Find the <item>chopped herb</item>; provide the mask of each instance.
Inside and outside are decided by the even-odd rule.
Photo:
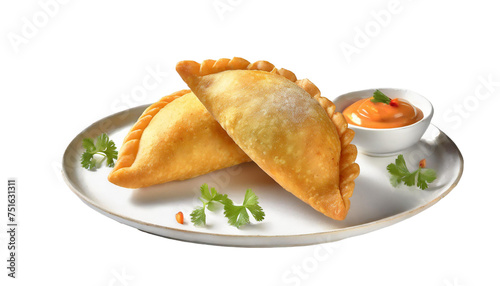
[[[225,194],[220,194],[213,188],[209,189],[207,184],[203,184],[200,189],[201,195],[199,199],[203,204],[204,206],[196,207],[190,215],[192,223],[197,226],[202,226],[206,224],[206,215],[205,210],[215,211],[217,208],[217,204],[223,205],[224,209],[224,214],[228,219],[228,223],[238,228],[243,225],[249,223],[250,219],[247,210],[252,214],[256,221],[263,221],[265,214],[258,203],[258,197],[253,193],[251,189],[247,189],[243,203],[243,205],[239,206],[234,205],[233,201]]]
[[[85,150],[81,157],[81,165],[85,168],[91,170],[96,168],[100,166],[105,159],[108,167],[114,167],[114,160],[117,159],[118,152],[114,142],[110,140],[107,134],[104,133],[97,137],[94,145],[94,140],[87,138],[83,139],[82,145]],[[102,159],[98,162],[94,157],[94,155],[101,155]]]
[[[383,93],[379,90],[377,88],[373,94],[373,96],[371,100],[371,102],[378,103],[376,102],[381,102],[389,105],[391,102],[391,98],[390,98]]]
[[[394,187],[398,186],[402,182],[408,186],[413,186],[416,184],[420,189],[424,190],[428,188],[428,183],[432,183],[437,177],[435,170],[426,168],[419,166],[418,171],[410,172],[407,167],[403,155],[399,155],[394,163],[388,164],[387,169],[391,175],[390,182]]]

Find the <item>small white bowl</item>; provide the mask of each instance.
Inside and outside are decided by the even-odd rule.
[[[404,127],[379,129],[375,128],[370,128],[349,124],[349,128],[355,131],[355,136],[352,143],[356,145],[359,151],[368,155],[375,156],[388,156],[396,154],[410,147],[418,142],[427,129],[431,121],[434,112],[432,104],[423,96],[415,92],[405,89],[383,88],[378,89],[391,98],[400,98],[405,99],[423,111],[423,118],[415,123]],[[332,101],[336,106],[336,111],[341,112],[350,105],[358,100],[368,98],[372,96],[375,89],[370,89],[352,92],[339,96]]]

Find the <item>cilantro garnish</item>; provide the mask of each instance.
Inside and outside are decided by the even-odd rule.
[[[114,166],[114,159],[117,159],[118,152],[114,142],[110,140],[107,134],[104,133],[97,137],[94,145],[94,140],[87,138],[83,139],[82,145],[85,150],[81,157],[81,163],[82,167],[90,170],[95,168],[101,166],[102,162],[106,159],[106,164],[109,168]],[[94,157],[95,154],[101,155],[102,159],[98,162]]]
[[[243,205],[239,206],[234,205],[231,200],[229,204],[224,204],[224,214],[228,219],[228,223],[238,228],[243,225],[249,223],[249,216],[247,210],[252,214],[256,221],[263,221],[265,214],[262,209],[258,204],[258,197],[253,193],[251,189],[247,189],[244,198]]]
[[[420,189],[424,190],[428,188],[428,183],[432,182],[437,178],[435,170],[426,168],[419,167],[415,172],[410,172],[407,167],[403,155],[399,155],[394,163],[388,164],[387,169],[391,175],[390,182],[394,187],[398,186],[402,182],[408,186],[413,186],[416,184]]]
[[[224,206],[224,214],[227,219],[228,217],[228,223],[238,228],[243,225],[249,223],[250,219],[247,210],[252,214],[256,221],[262,221],[265,215],[262,209],[258,204],[258,197],[253,193],[251,189],[247,189],[243,203],[243,205],[239,206],[234,205],[233,201],[225,194],[220,194],[213,188],[209,189],[207,184],[204,184],[200,187],[201,195],[199,199],[203,204],[204,206],[196,207],[190,215],[192,223],[197,226],[202,226],[206,224],[206,215],[205,210],[215,211],[217,209],[217,205],[220,204]]]
[[[207,184],[204,184],[200,187],[201,195],[199,199],[204,205],[196,208],[191,214],[191,220],[195,226],[201,226],[206,224],[206,218],[205,209],[207,209],[214,212],[217,208],[217,202],[223,205],[228,204],[233,202],[224,194],[220,194],[213,188],[209,189]]]
[[[372,97],[371,102],[378,103],[376,102],[381,102],[389,105],[391,101],[391,98],[390,98],[383,93],[379,90],[377,88],[373,94],[373,99]]]

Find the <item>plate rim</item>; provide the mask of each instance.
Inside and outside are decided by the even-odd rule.
[[[332,240],[316,242],[311,240],[301,243],[294,244],[266,245],[254,245],[217,243],[217,241],[210,242],[190,240],[153,233],[143,229],[118,221],[117,218],[136,224],[154,228],[166,230],[174,233],[177,232],[184,234],[204,235],[212,237],[219,237],[236,239],[240,240],[245,239],[292,238],[305,238],[317,236],[334,235],[348,231],[361,230],[361,232],[348,237],[361,235],[370,232],[370,228],[376,225],[383,225],[379,229],[386,227],[413,216],[427,209],[435,204],[451,192],[458,184],[463,174],[464,166],[464,159],[460,150],[453,140],[444,132],[432,123],[430,125],[438,130],[440,134],[444,135],[449,142],[453,144],[458,154],[460,166],[458,175],[448,189],[432,200],[425,204],[403,212],[394,215],[370,222],[333,230],[310,233],[299,234],[255,235],[256,234],[246,235],[226,234],[201,232],[190,230],[185,230],[147,222],[113,212],[101,206],[83,194],[73,183],[69,177],[65,162],[67,157],[69,157],[70,147],[74,145],[76,140],[89,130],[102,121],[126,113],[133,111],[143,110],[151,104],[146,104],[120,111],[102,118],[94,122],[77,134],[71,141],[66,148],[62,160],[62,176],[66,184],[77,197],[90,207],[99,212],[121,223],[145,232],[166,238],[184,241],[194,243],[224,246],[253,247],[281,247],[311,245],[334,241]]]

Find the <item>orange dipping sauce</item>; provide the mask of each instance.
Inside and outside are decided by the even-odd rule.
[[[371,97],[366,99],[362,99],[349,106],[342,112],[348,123],[359,126],[371,128],[395,128],[410,125],[418,121],[423,118],[423,112],[418,108],[407,101],[402,99],[398,99],[398,105],[396,106],[391,105],[380,102],[375,103],[371,101]]]

